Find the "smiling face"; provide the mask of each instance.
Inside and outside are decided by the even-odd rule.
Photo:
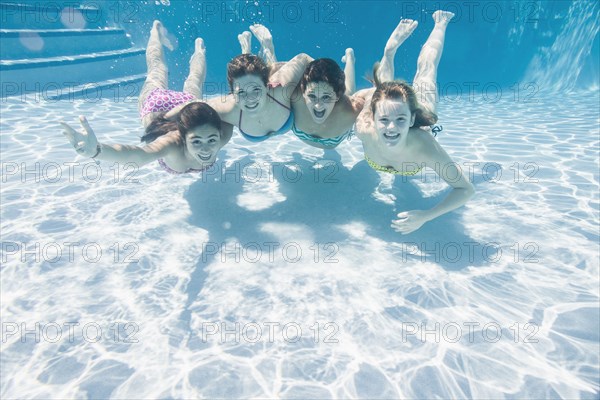
[[[220,134],[219,130],[215,127],[209,124],[205,124],[188,131],[185,137],[187,151],[189,156],[202,164],[211,164],[215,162],[217,154],[221,147]]]
[[[247,75],[234,79],[232,87],[236,102],[242,111],[251,113],[255,113],[263,109],[266,102],[267,89],[260,77],[256,75]]]
[[[387,146],[401,145],[405,144],[409,129],[413,126],[415,119],[415,114],[411,114],[410,109],[407,103],[396,99],[383,99],[376,104],[374,117],[376,130],[379,136]]]
[[[330,84],[323,82],[309,82],[306,86],[303,96],[307,107],[315,123],[321,124],[325,122],[325,121],[331,113],[338,99],[338,98],[333,88]]]

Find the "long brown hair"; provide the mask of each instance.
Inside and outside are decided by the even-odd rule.
[[[414,127],[432,126],[437,122],[438,118],[436,114],[424,108],[418,103],[416,95],[413,88],[406,81],[378,82],[377,73],[380,63],[376,63],[374,67],[374,84],[376,89],[372,96],[371,103],[371,110],[374,118],[375,113],[375,109],[378,102],[384,99],[398,99],[408,104],[411,113],[415,115],[415,120]]]
[[[164,113],[159,114],[150,124],[146,129],[146,133],[140,140],[148,144],[155,140],[159,137],[173,131],[178,131],[181,138],[185,141],[185,136],[187,132],[197,127],[205,125],[209,125],[214,127],[221,132],[221,120],[217,112],[206,103],[198,102],[194,102],[183,107],[177,116],[176,121],[164,119]]]

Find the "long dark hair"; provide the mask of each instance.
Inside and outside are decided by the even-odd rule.
[[[217,112],[206,103],[198,102],[193,102],[182,108],[175,121],[164,118],[165,113],[159,114],[146,129],[146,134],[140,139],[147,144],[151,143],[159,137],[176,130],[184,141],[185,135],[191,130],[197,127],[202,126],[207,124],[214,127],[221,132],[221,120]]]
[[[145,130],[145,134],[141,138],[141,142],[148,144],[154,141],[159,137],[164,135],[169,132],[177,130],[177,122],[172,120],[164,119],[166,112],[162,112],[157,116],[153,119],[149,126],[147,126]]]
[[[372,96],[371,103],[371,110],[374,117],[375,109],[378,102],[384,99],[398,99],[408,104],[411,113],[416,115],[414,126],[417,127],[432,126],[437,122],[438,118],[436,114],[424,108],[418,103],[416,95],[413,88],[408,83],[403,81],[379,82],[377,76],[377,72],[379,68],[379,62],[374,65],[373,80],[376,89]]]
[[[309,63],[305,70],[300,82],[300,87],[302,92],[306,91],[306,86],[311,82],[325,82],[332,86],[339,99],[343,95],[346,89],[345,84],[345,74],[339,66],[333,59],[327,58],[320,58]]]

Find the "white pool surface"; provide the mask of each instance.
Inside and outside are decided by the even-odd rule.
[[[246,141],[238,135],[222,150],[216,167],[202,175],[169,176],[156,163],[142,168],[105,162],[98,165],[77,155],[60,131],[59,120],[76,124],[78,114],[86,115],[101,142],[136,144],[142,131],[135,102],[107,100],[46,102],[13,98],[1,102],[1,300],[2,332],[0,398],[388,398],[599,398],[599,353],[599,187],[600,101],[598,91],[547,96],[528,101],[507,94],[494,104],[479,98],[441,101],[438,111],[444,129],[436,138],[471,179],[478,193],[463,207],[430,222],[411,235],[398,235],[389,224],[400,211],[429,208],[441,201],[449,188],[430,170],[409,179],[377,173],[365,164],[359,139],[342,143],[336,151],[324,151],[307,146],[290,133],[257,144]]]

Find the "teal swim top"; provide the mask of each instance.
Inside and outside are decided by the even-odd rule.
[[[323,138],[305,133],[296,127],[295,122],[294,122],[291,128],[293,132],[298,138],[302,140],[309,141],[320,144],[327,147],[335,147],[339,145],[342,141],[346,139],[350,139],[354,131],[351,129],[339,136],[331,138]]]

